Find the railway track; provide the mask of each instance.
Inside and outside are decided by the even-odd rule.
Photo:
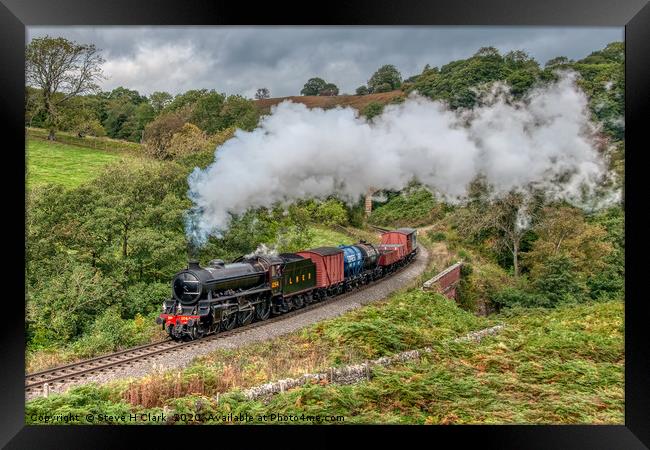
[[[377,284],[371,283],[341,294],[287,313],[231,330],[212,335],[196,340],[185,342],[179,342],[169,339],[139,346],[105,355],[25,375],[25,392],[27,396],[43,393],[45,389],[65,384],[82,379],[89,375],[107,371],[123,366],[152,358],[164,353],[173,352],[193,346],[201,345],[214,340],[240,334],[263,325],[286,319],[299,314],[324,306],[332,302],[346,298]],[[409,264],[400,268],[378,282],[382,283],[411,265]]]
[[[390,230],[383,228],[372,225],[369,225],[367,226],[379,232],[386,232],[390,231]]]

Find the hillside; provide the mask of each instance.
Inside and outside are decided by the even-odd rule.
[[[255,101],[255,105],[261,114],[269,114],[271,107],[280,103],[285,100],[304,104],[310,108],[321,108],[326,109],[338,107],[352,107],[360,111],[369,104],[375,102],[379,103],[383,105],[389,103],[395,99],[405,97],[405,93],[401,89],[388,92],[364,95],[315,96],[293,96],[264,99]]]
[[[60,414],[72,411],[83,418],[88,413],[159,414],[163,411],[170,422],[174,414],[186,414],[180,423],[191,423],[196,414],[217,418],[207,423],[219,424],[229,412],[246,413],[254,417],[264,414],[324,416],[340,415],[346,423],[407,423],[430,424],[475,423],[582,423],[623,424],[623,303],[619,301],[565,306],[552,311],[541,309],[521,309],[489,320],[473,316],[440,296],[411,290],[394,296],[385,303],[366,307],[284,337],[234,350],[220,350],[180,372],[157,373],[145,379],[102,386],[91,385],[75,388],[65,394],[31,400],[25,408],[28,423],[39,414]],[[420,347],[430,345],[434,352],[418,360],[372,370],[371,380],[345,386],[323,382],[291,389],[268,400],[247,400],[239,392],[247,387],[331,365],[337,366]],[[506,326],[500,334],[475,342],[453,342],[453,338],[498,322]],[[222,392],[220,401],[214,395]]]

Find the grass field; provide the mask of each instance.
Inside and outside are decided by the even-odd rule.
[[[359,309],[279,338],[230,350],[221,350],[201,358],[185,370],[156,373],[139,380],[112,383],[105,386],[89,385],[73,388],[69,393],[27,402],[26,421],[37,414],[99,414],[160,413],[165,406],[177,414],[225,415],[243,413],[257,417],[262,414],[344,416],[345,423],[484,424],[504,423],[555,424],[622,424],[624,417],[624,383],[623,302],[617,301],[562,306],[556,309],[520,309],[486,319],[473,316],[443,297],[415,289],[394,295],[388,301]],[[239,389],[312,371],[332,365],[343,365],[430,345],[434,351],[418,360],[372,370],[372,380],[352,385],[308,384],[275,396],[268,401],[249,401],[238,393]],[[453,338],[496,323],[506,324],[502,333],[479,342],[453,342]],[[218,403],[215,398],[217,391],[222,393]]]
[[[114,152],[99,150],[29,138],[27,148],[27,182],[29,186],[45,183],[55,183],[70,187],[75,187],[95,177],[102,168],[106,165],[124,158],[134,158],[123,152]]]

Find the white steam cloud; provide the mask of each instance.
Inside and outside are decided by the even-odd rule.
[[[308,198],[323,198],[334,194],[347,201],[355,202],[372,187],[400,191],[414,178],[450,202],[461,201],[470,182],[480,175],[493,187],[496,196],[515,190],[541,188],[552,197],[578,204],[594,194],[607,176],[607,165],[594,143],[595,126],[590,120],[586,95],[575,85],[576,74],[564,72],[556,83],[534,89],[522,100],[514,101],[504,84],[495,84],[481,99],[480,105],[471,110],[451,111],[444,103],[413,95],[401,104],[390,105],[370,124],[352,108],[309,109],[302,104],[285,101],[273,109],[272,114],[263,118],[258,128],[250,132],[239,131],[216,151],[214,163],[203,170],[196,169],[189,177],[190,197],[195,205],[188,219],[187,233],[196,243],[202,243],[210,235],[226,230],[232,214],[240,214],[249,209]]]

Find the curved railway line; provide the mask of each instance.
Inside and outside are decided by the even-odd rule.
[[[92,374],[109,371],[115,368],[148,359],[163,353],[172,352],[192,346],[202,345],[211,341],[242,333],[257,327],[285,319],[320,307],[355,294],[389,279],[411,265],[411,263],[401,267],[379,281],[367,284],[344,293],[278,316],[227,331],[205,337],[201,339],[184,342],[179,342],[168,339],[123,350],[109,354],[25,375],[25,390],[26,396],[32,396],[45,390],[45,386],[52,387],[58,384],[62,384],[81,379]],[[372,227],[380,230],[378,227]]]

